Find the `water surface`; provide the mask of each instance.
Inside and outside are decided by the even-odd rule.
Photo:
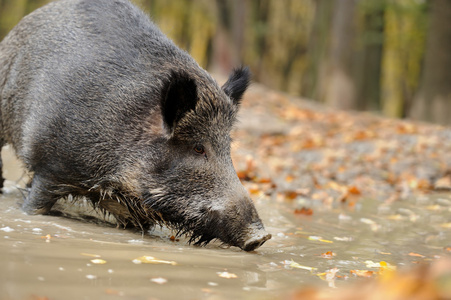
[[[174,233],[161,227],[146,233],[118,228],[106,222],[98,222],[89,218],[80,219],[61,216],[28,216],[21,211],[18,204],[22,198],[22,194],[16,186],[26,181],[16,163],[12,159],[11,153],[5,152],[3,157],[6,164],[5,175],[8,179],[4,193],[0,198],[0,299],[271,299],[288,296],[292,291],[313,285],[328,288],[328,283],[316,275],[332,268],[338,268],[340,278],[335,281],[338,287],[360,279],[353,277],[349,271],[364,269],[378,271],[368,263],[384,261],[398,267],[409,267],[419,262],[430,261],[447,254],[446,247],[451,246],[451,196],[447,194],[411,197],[405,200],[386,203],[364,198],[351,208],[346,206],[329,208],[304,199],[281,203],[272,197],[261,196],[254,200],[268,232],[274,237],[255,252],[248,253],[234,247],[225,248],[216,242],[204,247],[189,246],[183,237],[177,240],[170,239]],[[313,208],[313,215],[309,216],[293,213],[300,205]],[[68,211],[82,210],[89,212],[89,207],[67,206]],[[331,250],[336,255],[329,259],[320,255]]]

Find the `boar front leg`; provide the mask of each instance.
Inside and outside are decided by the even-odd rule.
[[[51,191],[52,184],[41,177],[37,173],[33,177],[30,190],[23,204],[23,210],[28,214],[33,214],[31,215],[40,214],[47,214],[56,202],[61,196],[53,194]]]

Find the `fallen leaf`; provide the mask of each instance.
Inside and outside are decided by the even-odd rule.
[[[368,260],[366,262],[365,260],[366,267],[369,268],[380,268],[381,266],[382,265],[378,262],[375,262]]]
[[[325,279],[328,283],[328,286],[332,288],[336,288],[335,284],[336,274],[339,270],[338,268],[334,268],[326,271],[326,274]]]
[[[248,188],[249,193],[252,195],[256,195],[261,193],[262,192],[260,188],[256,188],[252,187],[250,188]]]
[[[415,190],[418,189],[429,189],[431,186],[428,180],[424,179],[412,178],[408,181],[408,184],[410,188]]]
[[[285,191],[284,194],[285,199],[290,200],[294,200],[298,195],[299,194],[295,191]]]
[[[348,191],[350,194],[359,195],[361,194],[360,190],[355,186],[350,186],[349,188],[348,186]]]
[[[138,264],[165,264],[176,265],[178,264],[174,261],[172,261],[160,260],[150,256],[142,256],[132,260],[133,263]]]
[[[396,266],[394,266],[384,261],[382,261],[378,264],[380,265],[379,272],[379,274],[388,277],[392,275],[396,269]]]
[[[451,177],[449,176],[444,176],[446,177],[439,178],[434,184],[434,189],[451,189]]]
[[[41,236],[41,238],[46,240],[46,242],[50,242],[50,241],[52,237],[50,234],[45,235],[47,236]]]
[[[161,285],[162,284],[163,284],[167,283],[167,279],[161,277],[158,277],[150,279],[150,281]]]
[[[227,272],[228,271],[223,271],[225,272],[217,272],[217,275],[222,278],[231,279],[238,278],[238,276],[236,274]]]
[[[370,225],[376,224],[373,220],[366,218],[362,218],[359,220],[363,223]]]
[[[441,210],[442,208],[440,205],[436,204],[434,205],[430,205],[426,207],[426,209],[434,211]]]
[[[265,184],[268,183],[272,183],[272,180],[269,178],[257,178],[259,179],[254,179],[254,182],[257,183]]]
[[[91,257],[98,258],[102,257],[101,256],[96,254],[84,253],[80,253],[80,255]]]
[[[238,178],[242,181],[251,181],[252,179],[251,175],[246,171],[238,171],[237,174]]]
[[[352,237],[334,237],[335,240],[340,241],[349,242],[354,240],[354,238]]]
[[[294,180],[294,176],[290,175],[288,175],[285,177],[285,181],[289,183],[290,183]]]
[[[91,262],[95,264],[106,264],[107,262],[105,260],[101,259],[92,259]]]
[[[14,229],[7,226],[5,227],[0,228],[0,231],[9,232],[13,232],[14,230]]]
[[[301,265],[298,263],[292,260],[290,261],[288,266],[292,268],[305,269],[303,270],[313,271],[318,269],[314,267],[310,267]]]
[[[124,292],[110,288],[109,288],[105,290],[105,294],[107,295],[120,296],[124,296]]]
[[[404,218],[399,214],[395,214],[397,215],[391,215],[387,216],[387,219],[392,220],[401,220]]]
[[[311,208],[307,208],[303,207],[300,209],[295,209],[294,213],[297,214],[311,216],[309,215],[313,215],[313,210]]]
[[[309,235],[308,240],[318,241],[328,243],[333,243],[333,241],[323,239],[322,237],[318,236],[310,236]]]
[[[350,270],[350,273],[356,276],[361,277],[372,277],[374,275],[374,271],[364,270]]]
[[[417,132],[417,129],[415,125],[407,123],[401,123],[397,125],[397,132],[400,134],[412,134]]]
[[[416,253],[411,252],[407,255],[411,256],[424,258],[426,256]]]
[[[328,259],[330,259],[336,256],[336,253],[332,252],[333,251],[329,251],[324,253],[323,254],[322,252],[321,257]]]

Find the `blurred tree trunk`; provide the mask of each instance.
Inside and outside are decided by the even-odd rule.
[[[234,0],[230,1],[216,0],[217,14],[217,20],[218,24],[216,28],[216,32],[213,38],[212,51],[212,64],[211,69],[215,72],[226,74],[239,65],[243,44],[243,40],[244,22],[246,14],[246,1]]]
[[[326,80],[327,84],[324,97],[324,102],[334,107],[342,109],[352,109],[356,107],[357,86],[353,75],[354,71],[354,66],[353,62],[354,54],[354,47],[356,26],[355,17],[356,0],[334,0],[335,4],[333,14],[331,34],[331,46],[329,54],[329,60],[327,69]]]
[[[445,124],[451,124],[451,26],[451,1],[447,0],[431,0],[431,9],[429,15],[429,25],[424,66],[420,87],[415,97],[410,113],[410,117],[417,119]]]
[[[261,79],[265,71],[264,64],[267,53],[267,47],[270,7],[270,0],[262,0],[260,1],[250,1],[249,12],[248,19],[249,17],[248,28],[249,28],[247,36],[245,52],[243,56],[245,60],[251,67],[254,73],[253,78],[261,81]],[[266,70],[267,72],[271,70]]]
[[[381,80],[381,69],[383,48],[384,32],[384,23],[385,1],[379,1],[367,0],[361,3],[363,11],[363,34],[360,35],[363,37],[362,43],[363,45],[360,60],[359,69],[357,74],[358,88],[359,91],[355,108],[359,110],[380,110]]]
[[[324,89],[323,84],[325,83],[320,81],[324,76],[325,62],[327,54],[328,44],[330,33],[332,11],[334,2],[329,0],[315,0],[315,13],[313,21],[312,28],[308,41],[305,75],[303,78],[301,90],[301,95],[302,95],[308,98],[317,100],[318,98],[319,91]]]
[[[418,90],[425,50],[427,25],[428,6],[428,2],[416,1],[411,0],[407,1],[386,1],[386,6],[384,16],[384,45],[382,67],[382,90],[381,109],[384,115],[397,118],[408,115],[413,99]]]

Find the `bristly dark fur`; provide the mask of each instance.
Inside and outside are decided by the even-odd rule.
[[[181,208],[179,207],[170,205],[171,202],[180,201],[180,199],[175,199],[173,195],[169,194],[165,196],[159,195],[157,200],[148,194],[144,201],[146,208],[156,211],[164,211],[165,215],[158,215],[161,217],[160,224],[163,224],[172,229],[177,231],[177,236],[185,235],[189,237],[189,244],[193,243],[195,245],[204,246],[214,240],[218,239],[225,244],[232,245],[236,245],[238,240],[244,239],[240,230],[236,230],[232,227],[224,227],[226,226],[221,219],[221,216],[217,213],[207,209],[203,209],[196,214],[189,213],[185,213],[187,217],[183,217],[184,213],[180,213]]]
[[[168,125],[170,133],[174,129],[175,125],[180,121],[186,112],[194,110],[198,100],[197,93],[197,87],[195,82],[188,74],[172,72],[169,79],[165,83],[162,90],[163,97],[161,98],[162,116],[163,114],[164,123]]]
[[[224,85],[223,89],[226,95],[227,95],[238,105],[240,104],[243,95],[245,91],[248,87],[251,79],[251,75],[250,71],[248,67],[240,67],[242,68],[235,69],[230,77]]]
[[[95,208],[112,213],[124,227],[130,224],[144,229],[157,224],[166,225],[190,236],[190,242],[203,245],[215,239],[250,252],[271,237],[265,231],[252,201],[237,177],[230,155],[231,132],[244,93],[250,82],[249,68],[237,68],[222,87],[184,51],[178,48],[137,8],[127,0],[58,0],[40,8],[22,20],[0,44],[0,145],[10,143],[33,176],[32,185],[22,207],[29,214],[47,214],[57,200],[69,196],[90,198]]]

